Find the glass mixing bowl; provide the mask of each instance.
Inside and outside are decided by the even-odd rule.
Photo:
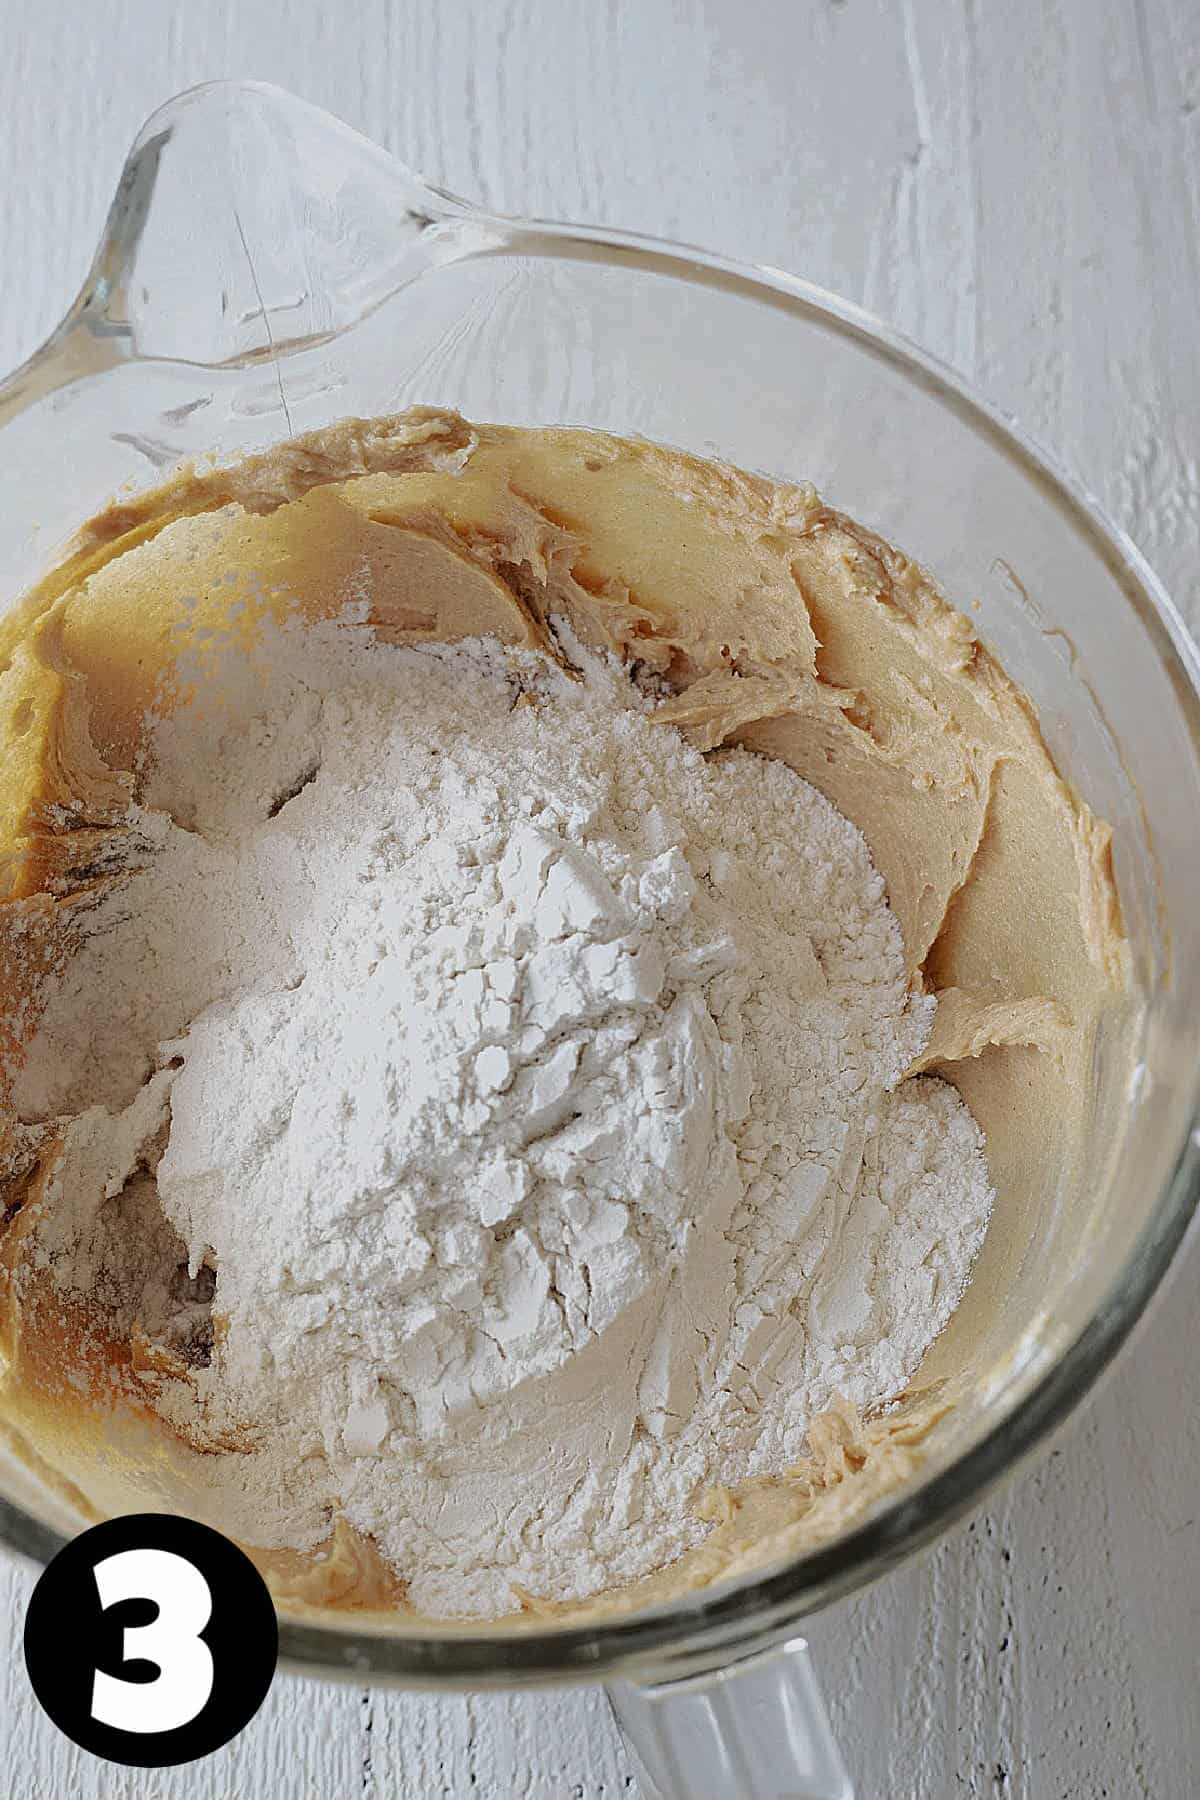
[[[267,85],[217,84],[182,95],[149,120],[130,156],[84,291],[47,344],[0,389],[0,593],[10,605],[82,519],[121,485],[148,486],[188,456],[233,457],[341,416],[381,414],[420,401],[511,424],[576,423],[665,441],[780,476],[804,479],[931,567],[1037,705],[1051,753],[1115,832],[1115,866],[1137,983],[1135,1068],[1098,1046],[1087,1177],[1079,1193],[1018,1195],[998,1209],[975,1283],[922,1378],[953,1376],[957,1404],[933,1433],[921,1473],[833,1543],[735,1582],[593,1626],[415,1627],[403,1618],[281,1616],[286,1664],[321,1675],[442,1686],[604,1680],[653,1793],[839,1795],[849,1792],[796,1632],[806,1614],[876,1578],[938,1535],[1040,1442],[1092,1384],[1143,1311],[1183,1236],[1200,1191],[1200,879],[1200,668],[1175,611],[1135,549],[1045,457],[944,370],[858,310],[784,274],[613,232],[495,217],[433,189],[334,120]],[[0,1463],[0,1534],[15,1549],[45,1560],[82,1522],[67,1500],[10,1457]]]

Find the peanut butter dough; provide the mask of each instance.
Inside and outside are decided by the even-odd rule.
[[[87,1517],[141,1497],[171,1505],[204,1479],[203,1461],[154,1412],[155,1381],[172,1354],[141,1321],[66,1305],[27,1269],[29,1241],[59,1144],[53,1128],[17,1116],[10,1081],[39,1017],[41,980],[69,957],[82,920],[130,860],[127,802],[136,789],[148,712],[171,712],[195,678],[197,646],[238,644],[252,663],[264,619],[335,617],[359,594],[380,637],[410,644],[485,633],[562,658],[547,619],[565,613],[579,638],[660,679],[669,697],[659,713],[704,750],[733,742],[785,759],[863,830],[902,928],[912,980],[940,997],[933,1038],[920,1062],[957,1084],[984,1130],[1000,1208],[1019,1216],[1051,1204],[1076,1176],[1097,1023],[1118,1003],[1129,974],[1106,828],[1055,771],[1030,704],[922,570],[803,487],[774,482],[667,449],[583,431],[471,426],[455,414],[414,408],[393,418],[343,422],[226,469],[184,471],[165,486],[103,510],[0,630],[0,1147],[0,1405],[8,1440]],[[698,1550],[631,1591],[574,1606],[571,1617],[626,1609],[765,1564],[837,1533],[918,1469],[924,1443],[952,1402],[938,1366],[895,1413],[865,1423],[843,1411],[814,1425],[811,1460],[792,1474],[709,1495],[713,1532]],[[337,1524],[325,1560],[262,1554],[282,1599],[292,1605],[401,1606],[403,1589],[368,1546]],[[985,1248],[986,1281],[1002,1290],[1011,1249]]]

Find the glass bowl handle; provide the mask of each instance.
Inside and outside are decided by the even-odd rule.
[[[635,1758],[644,1800],[788,1800],[854,1800],[854,1792],[832,1732],[804,1638],[793,1638],[781,1646],[704,1673],[610,1684],[607,1690],[621,1734]]]

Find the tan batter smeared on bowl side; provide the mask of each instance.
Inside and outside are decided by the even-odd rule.
[[[163,1384],[188,1382],[187,1344],[166,1343],[150,1319],[70,1303],[26,1267],[59,1137],[15,1116],[8,1078],[38,1022],[40,980],[68,958],[78,923],[129,863],[127,808],[149,716],[184,702],[206,637],[216,664],[234,639],[251,655],[263,620],[335,618],[351,596],[370,595],[370,622],[385,640],[419,644],[485,634],[561,656],[547,619],[565,613],[580,638],[661,679],[672,696],[657,714],[705,750],[733,742],[785,759],[862,829],[886,882],[914,981],[940,997],[933,1038],[921,1061],[958,1085],[983,1128],[1000,1203],[1029,1209],[1070,1181],[1085,1116],[1093,1032],[1128,980],[1107,830],[1056,774],[1029,703],[921,570],[803,487],[776,483],[666,449],[581,431],[472,426],[450,413],[416,409],[389,419],[345,422],[224,470],[184,472],[165,487],[102,511],[2,629],[0,847],[0,1368],[6,1433],[87,1515],[141,1499],[171,1506],[204,1478],[204,1462],[154,1411]],[[910,1403],[873,1422],[835,1412],[813,1423],[811,1459],[790,1474],[712,1493],[704,1504],[715,1527],[700,1548],[626,1592],[571,1605],[571,1618],[625,1610],[774,1561],[833,1536],[914,1473],[945,1398],[917,1383]],[[403,1582],[341,1522],[321,1558],[256,1551],[289,1605],[402,1606]],[[1004,1284],[1006,1249],[987,1246],[988,1280]],[[565,1612],[530,1598],[530,1614]]]

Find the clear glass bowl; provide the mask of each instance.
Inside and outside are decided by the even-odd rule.
[[[921,1476],[834,1543],[752,1577],[593,1627],[414,1627],[402,1619],[282,1618],[284,1658],[313,1672],[440,1685],[591,1678],[609,1680],[621,1719],[668,1793],[680,1708],[662,1728],[657,1701],[682,1680],[710,1723],[725,1708],[708,1769],[749,1794],[762,1738],[730,1724],[728,1664],[790,1706],[793,1750],[816,1757],[798,1793],[844,1793],[795,1649],[789,1665],[764,1665],[759,1653],[792,1637],[804,1615],[875,1578],[936,1536],[1036,1445],[1092,1384],[1143,1311],[1192,1217],[1200,1184],[1200,852],[1200,669],[1175,611],[1135,549],[1040,451],[940,367],[858,310],[788,275],[613,232],[495,217],[435,190],[337,122],[267,85],[222,83],[185,94],[151,118],[131,153],[85,289],[49,342],[0,389],[4,503],[0,511],[0,592],[10,604],[81,520],[120,485],[149,486],[181,458],[237,455],[348,414],[375,415],[420,401],[511,424],[575,423],[654,438],[781,476],[802,478],[931,567],[1035,701],[1052,754],[1115,831],[1115,864],[1139,991],[1137,1072],[1097,1055],[1098,1098],[1085,1196],[1035,1195],[1004,1228],[964,1312],[937,1348],[940,1370],[960,1370],[959,1403],[935,1435]],[[45,1559],[78,1521],[11,1460],[0,1464],[0,1535],[17,1549]]]

